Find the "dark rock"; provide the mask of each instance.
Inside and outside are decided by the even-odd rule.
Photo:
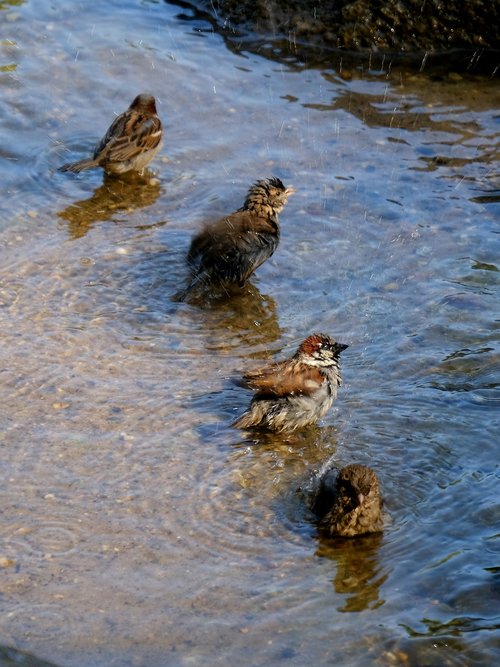
[[[207,11],[219,27],[223,26],[227,37],[229,27],[284,40],[277,49],[300,55],[312,47],[368,55],[378,54],[406,56],[405,63],[411,62],[420,66],[425,55],[424,64],[432,64],[433,55],[452,54],[453,67],[462,62],[462,69],[481,69],[491,74],[496,73],[500,60],[500,3],[489,0],[470,0],[465,3],[460,0],[390,0],[381,3],[370,0],[324,0],[320,3],[315,0],[199,0],[192,4]]]

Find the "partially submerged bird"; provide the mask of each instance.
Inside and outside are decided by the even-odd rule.
[[[316,333],[309,336],[302,342],[297,351],[290,359],[272,363],[262,368],[246,373],[243,377],[243,384],[255,392],[247,411],[234,422],[234,426],[240,428],[260,427],[275,431],[294,430],[314,423],[324,415],[332,405],[336,397],[338,388],[342,383],[339,365],[339,354],[349,346],[336,341],[325,334]]]
[[[318,518],[318,525],[321,531],[331,536],[352,537],[369,533],[375,533],[383,530],[383,516],[382,509],[383,503],[380,493],[379,481],[374,471],[365,465],[357,464],[349,464],[341,469],[331,468],[322,476],[313,494],[311,508]]]
[[[101,166],[108,174],[121,174],[132,171],[143,173],[144,169],[160,149],[162,144],[163,134],[162,124],[157,114],[155,98],[151,95],[145,94],[140,94],[133,101],[127,110],[116,118],[109,128],[104,136],[96,146],[92,157],[75,162],[62,165],[58,170],[76,172]]]
[[[279,242],[280,233],[278,215],[286,204],[288,198],[295,190],[291,187],[285,187],[279,178],[273,177],[268,179],[260,180],[250,187],[245,201],[242,207],[236,211],[213,223],[207,225],[193,238],[187,257],[187,261],[191,269],[191,280],[185,294],[195,287],[224,287],[235,285],[242,287],[257,268],[274,253]]]

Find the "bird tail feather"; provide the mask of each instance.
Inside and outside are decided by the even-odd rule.
[[[231,425],[236,428],[245,429],[250,428],[256,425],[255,419],[254,418],[250,411],[244,413],[237,419]]]
[[[83,170],[93,168],[99,166],[97,162],[94,159],[88,158],[75,162],[71,163],[67,163],[58,168],[59,171],[65,172],[69,171],[71,172],[78,173]]]

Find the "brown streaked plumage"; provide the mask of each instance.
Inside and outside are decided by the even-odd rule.
[[[279,242],[280,233],[278,215],[286,204],[288,198],[295,190],[291,187],[285,187],[279,178],[273,177],[268,179],[258,181],[250,188],[243,206],[238,210],[212,224],[207,225],[193,238],[187,257],[191,270],[191,281],[187,291],[195,287],[226,287],[233,284],[242,287],[257,268],[274,253]]]
[[[238,428],[262,427],[274,431],[294,430],[312,424],[325,415],[335,400],[338,388],[342,383],[339,365],[339,355],[347,346],[324,334],[315,333],[306,338],[301,344],[293,357],[247,373],[243,376],[244,384],[255,392],[248,410],[232,424]]]
[[[332,536],[353,537],[369,533],[375,533],[383,530],[383,516],[382,509],[383,503],[380,493],[379,481],[374,471],[365,465],[357,464],[350,464],[340,469],[330,468],[320,479],[312,499],[311,508],[318,518],[318,525],[321,531]]]
[[[155,98],[151,95],[140,94],[133,101],[127,110],[116,118],[107,131],[105,135],[96,146],[92,157],[72,163],[68,163],[60,167],[60,171],[79,172],[86,169],[101,167],[109,174],[121,174],[131,171],[142,173],[147,165],[161,148],[163,137],[162,123],[157,114]]]

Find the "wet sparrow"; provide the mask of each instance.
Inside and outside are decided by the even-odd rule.
[[[374,471],[365,465],[357,464],[350,464],[339,470],[331,467],[322,477],[315,492],[311,509],[319,518],[318,524],[321,530],[332,536],[351,537],[368,533],[380,532],[383,528],[382,499],[380,495],[379,481]]]
[[[309,336],[301,344],[293,357],[247,373],[243,377],[244,384],[255,392],[248,410],[232,424],[238,428],[261,427],[274,431],[293,430],[314,423],[325,414],[332,405],[337,395],[337,388],[342,384],[339,366],[339,354],[349,346],[339,343],[329,336],[317,333]]]
[[[86,169],[101,167],[109,174],[121,174],[131,171],[136,171],[142,174],[144,169],[161,147],[163,134],[162,123],[157,115],[155,97],[145,94],[140,94],[134,99],[129,108],[115,119],[100,142],[95,147],[93,157],[64,165],[59,168],[60,171],[66,171],[79,172]]]
[[[225,285],[236,284],[242,287],[255,270],[274,253],[279,241],[280,233],[278,215],[286,204],[289,195],[296,191],[291,187],[285,187],[279,178],[273,177],[266,180],[260,180],[250,187],[243,207],[214,223],[208,225],[193,238],[187,258],[192,271],[192,278],[188,290],[197,285],[215,285],[220,287]]]

